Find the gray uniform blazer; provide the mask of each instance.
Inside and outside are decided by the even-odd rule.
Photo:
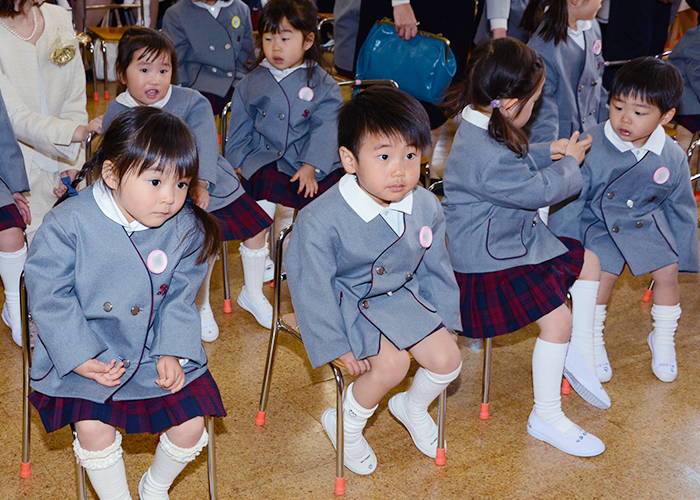
[[[267,68],[259,66],[243,79],[237,86],[233,95],[226,153],[226,157],[234,168],[242,167],[242,176],[248,179],[262,166],[276,161],[278,170],[292,177],[306,162],[317,169],[316,176],[319,180],[341,166],[338,154],[337,139],[337,114],[342,102],[339,86],[327,72],[317,66],[309,83],[306,68],[299,68],[278,83]],[[311,102],[300,98],[300,89],[310,87],[314,93]]]
[[[584,135],[598,123],[608,119],[607,91],[603,88],[602,81],[604,66],[600,28],[597,21],[593,20],[593,28],[584,31],[585,51],[568,39],[555,46],[553,41],[544,42],[539,31],[529,40],[528,45],[544,59],[546,70],[546,78],[539,108],[535,110],[529,123],[530,129],[530,143],[550,142],[563,138],[569,138],[574,131],[580,131]]]
[[[677,112],[681,115],[700,115],[700,28],[696,27],[687,31],[682,37],[669,56],[668,61],[679,70],[683,78],[685,86],[683,94]]]
[[[491,37],[491,30],[490,21],[493,19],[507,19],[507,36],[515,38],[526,43],[528,38],[528,34],[519,27],[522,20],[523,14],[530,0],[486,0],[485,5],[484,12],[481,17],[476,33],[474,43],[478,45],[489,41]]]
[[[192,210],[186,207],[160,227],[134,232],[130,238],[122,227],[105,216],[98,206],[92,193],[93,187],[88,187],[47,214],[30,247],[25,269],[27,288],[33,318],[40,333],[34,351],[30,385],[37,391],[48,396],[81,398],[101,403],[111,397],[114,401],[147,399],[170,394],[153,383],[157,376],[156,363],[161,355],[170,355],[191,360],[183,366],[188,384],[207,370],[207,358],[202,346],[200,319],[194,300],[206,273],[207,265],[195,263],[204,236],[196,227]],[[109,388],[71,371],[92,357],[107,363],[113,359],[129,360],[129,365],[118,386]],[[150,252],[161,249],[168,257],[167,269],[160,274],[151,273],[146,265]]]
[[[209,182],[210,201],[207,211],[215,211],[228,205],[241,196],[244,191],[233,168],[226,159],[219,154],[218,134],[209,101],[198,92],[188,88],[171,86],[172,92],[170,99],[163,109],[182,119],[189,127],[196,141],[199,158],[199,178]],[[118,114],[128,108],[115,100],[109,104],[103,119],[103,127],[105,130]]]
[[[12,193],[29,191],[29,186],[25,169],[24,160],[12,127],[3,98],[0,92],[0,150],[3,154],[0,154],[0,207],[6,206],[14,203],[14,199]]]
[[[379,215],[367,223],[346,202],[336,185],[299,212],[286,254],[285,261],[293,305],[307,352],[313,366],[317,367],[351,351],[358,360],[379,353],[380,332],[400,349],[406,349],[429,335],[443,322],[448,329],[461,332],[459,292],[445,247],[444,217],[438,199],[421,187],[414,189],[412,215],[404,215],[405,231],[399,238]],[[419,232],[426,226],[432,229],[433,236],[432,245],[426,250],[419,241]]]
[[[536,209],[562,201],[578,193],[582,182],[579,166],[573,157],[568,156],[552,164],[548,143],[531,145],[530,154],[523,159],[491,138],[486,131],[464,120],[458,130],[445,168],[443,205],[447,224],[448,249],[454,271],[462,273],[479,273],[492,272],[523,265],[539,264],[565,253],[567,249],[538,217]]]
[[[192,0],[181,0],[166,11],[163,21],[163,30],[174,42],[178,58],[178,78],[181,85],[224,97],[232,86],[246,74],[245,64],[255,48],[249,8],[243,1],[236,0],[229,6],[222,9],[216,19],[204,9],[193,4]]]
[[[603,123],[591,131],[593,145],[584,162],[582,170],[583,186],[580,196],[549,216],[550,227],[557,235],[571,237],[579,240],[599,257],[602,270],[619,275],[626,262],[635,277],[677,262],[680,271],[699,272],[697,210],[689,177],[689,170],[686,155],[668,136],[660,157],[650,152],[639,162],[631,151],[621,153],[605,136]],[[654,175],[661,167],[669,170],[669,178],[662,185],[654,181]]]

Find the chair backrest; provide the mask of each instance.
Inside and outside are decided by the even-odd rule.
[[[121,9],[125,12],[130,9],[138,9],[140,20],[133,19],[134,22],[128,22],[129,20],[121,25],[127,26],[132,26],[137,25],[144,26],[145,19],[144,0],[121,4],[114,3],[98,4],[89,5],[87,0],[82,0],[83,14],[83,20],[87,18],[87,10],[106,10],[110,12],[117,9]],[[88,27],[83,25],[83,30],[87,31]],[[121,24],[121,20],[118,21]]]

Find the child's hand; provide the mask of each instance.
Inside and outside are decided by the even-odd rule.
[[[570,141],[564,138],[553,142],[550,145],[550,156],[553,161],[561,160],[566,154],[566,148]]]
[[[61,198],[68,188],[62,181],[60,181],[58,187],[53,189],[53,192],[57,198]],[[78,172],[77,170],[69,170],[61,173],[61,177],[68,177],[71,183],[75,178]]]
[[[294,175],[290,180],[291,183],[299,179],[299,188],[297,192],[300,195],[304,190],[304,197],[306,198],[315,196],[318,191],[318,184],[315,177],[315,168],[309,164],[304,164]]]
[[[207,188],[207,182],[201,179],[197,179],[191,188],[191,195],[195,204],[201,208],[201,209],[206,210],[210,200],[210,195]]]
[[[121,360],[119,363],[114,359],[108,364],[96,359],[92,359],[85,362],[72,371],[88,379],[92,379],[100,384],[107,387],[113,387],[120,384],[119,379],[126,371]]]
[[[570,155],[574,157],[577,161],[579,165],[581,165],[585,157],[588,150],[591,146],[592,142],[592,137],[589,135],[587,135],[585,140],[578,141],[580,133],[577,131],[572,134],[572,135],[570,140],[566,147],[566,155]]]
[[[184,387],[185,379],[184,371],[177,358],[172,356],[161,356],[157,363],[157,369],[159,378],[155,380],[156,385],[166,390],[170,390],[173,395]]]
[[[29,201],[21,193],[17,192],[12,194],[16,205],[26,225],[31,222],[31,214],[29,205]]]
[[[368,359],[357,360],[354,355],[351,351],[339,357],[339,360],[343,362],[350,375],[354,376],[358,376],[363,374],[371,369]]]

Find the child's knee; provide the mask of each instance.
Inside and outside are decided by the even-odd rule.
[[[406,351],[397,351],[391,355],[383,357],[381,363],[372,366],[371,371],[377,370],[378,374],[387,386],[395,387],[397,385],[406,377],[410,364],[410,357]]]
[[[184,448],[190,448],[200,441],[205,431],[204,426],[204,418],[200,416],[191,419],[177,426],[170,428],[166,433],[171,441],[178,446]]]
[[[100,421],[92,420],[83,420],[75,423],[77,438],[80,445],[86,450],[92,451],[103,450],[107,448],[115,442],[115,435],[119,436],[118,432],[115,433],[116,429],[113,427]]]

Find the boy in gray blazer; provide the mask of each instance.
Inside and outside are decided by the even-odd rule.
[[[382,398],[406,376],[410,361],[408,350],[421,366],[409,391],[391,397],[389,411],[408,429],[415,444],[424,454],[433,457],[445,450],[437,450],[437,426],[426,411],[429,405],[459,373],[462,361],[452,331],[461,330],[458,290],[445,245],[445,221],[438,199],[418,185],[421,150],[431,142],[428,118],[422,106],[408,94],[388,87],[373,87],[354,97],[339,114],[338,137],[340,157],[347,174],[324,194],[300,211],[285,259],[292,300],[309,359],[314,367],[340,358],[352,376],[360,376],[347,389],[344,403],[345,465],[356,474],[371,474],[376,468],[377,458],[361,432]],[[331,408],[322,415],[323,426],[335,446],[337,412]]]
[[[672,382],[678,375],[674,344],[674,338],[680,314],[678,272],[699,272],[697,210],[689,177],[689,169],[685,153],[664,133],[663,126],[672,119],[683,90],[681,74],[671,65],[658,59],[648,57],[633,60],[618,71],[611,87],[610,120],[591,130],[593,145],[582,167],[583,187],[579,197],[551,216],[550,227],[559,235],[580,239],[587,251],[584,266],[579,279],[571,290],[574,310],[572,339],[602,382],[610,380],[612,373],[604,346],[603,332],[607,303],[616,280],[626,264],[634,276],[650,273],[655,282],[652,312],[654,330],[647,336],[652,355],[652,370],[661,381]]]

